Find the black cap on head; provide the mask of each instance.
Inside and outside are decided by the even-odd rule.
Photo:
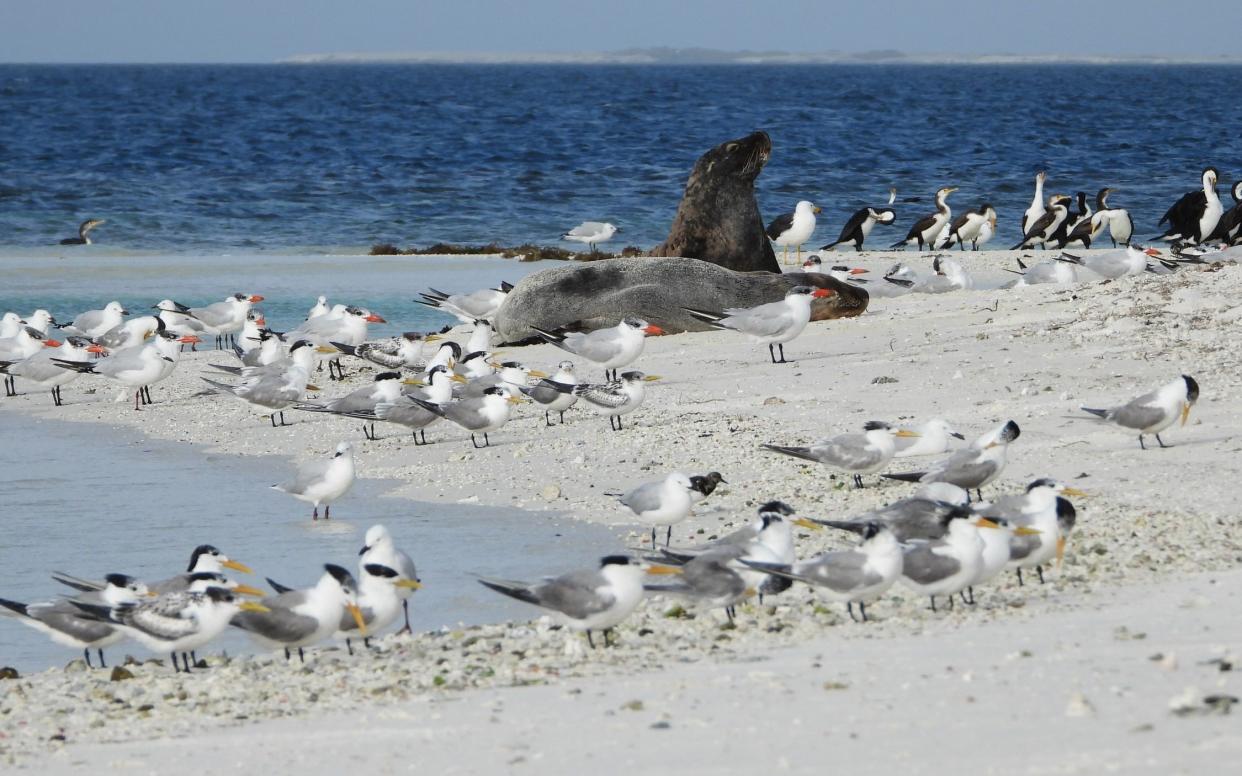
[[[641,381],[646,377],[645,373],[638,371],[628,371],[619,375],[623,381]]]
[[[1196,402],[1200,394],[1200,389],[1199,385],[1195,379],[1187,375],[1181,375],[1186,385],[1187,397],[1187,401],[1192,404]]]
[[[483,392],[484,395],[498,395],[506,397],[508,396],[506,390],[498,386],[494,386],[486,389]]]
[[[427,371],[426,374],[429,380],[436,374],[441,373],[447,373],[448,369],[445,365],[437,364]]]
[[[475,319],[474,322],[477,325],[481,325],[491,327],[491,322],[486,319]]]
[[[290,353],[304,347],[307,347],[311,345],[311,342],[301,339],[295,342],[290,348]]]
[[[524,367],[519,362],[513,361],[506,361],[500,363],[501,367],[505,368],[520,369]]]
[[[1027,493],[1039,487],[1046,487],[1053,488],[1057,487],[1059,483],[1055,480],[1050,478],[1040,478],[1029,483],[1026,489]]]
[[[1006,423],[1001,432],[1000,437],[1002,441],[1011,442],[1019,437],[1020,433],[1020,429],[1017,423],[1011,420]]]
[[[367,574],[375,577],[388,578],[395,578],[399,575],[397,571],[387,566],[380,564],[367,564],[363,567]]]
[[[221,554],[218,549],[211,545],[207,544],[203,544],[195,548],[192,553],[187,571],[192,571],[197,563],[200,556],[205,554],[217,556]]]
[[[488,355],[486,351],[474,351],[459,359],[462,364],[476,359],[480,359],[484,358]]]
[[[355,581],[351,573],[343,567],[333,564],[324,564],[325,571],[331,575],[340,585],[343,588],[352,591],[355,587]]]
[[[634,563],[633,559],[625,555],[611,555],[602,557],[600,562],[601,568],[610,565],[630,565]]]
[[[402,375],[399,372],[392,371],[388,372],[383,372],[375,375],[374,380],[376,382],[387,380],[397,380],[402,379]]]
[[[440,346],[441,348],[448,347],[453,354],[453,358],[460,360],[462,353],[462,349],[460,345],[453,341],[446,341]]]
[[[888,422],[872,420],[865,422],[863,427],[865,431],[880,430],[886,430],[891,428],[891,426]]]
[[[759,507],[758,511],[760,515],[769,514],[773,514],[783,516],[790,516],[795,514],[795,510],[789,505],[779,500],[776,500],[767,502]]]
[[[864,526],[862,536],[863,540],[869,540],[875,537],[880,531],[882,527],[878,522],[872,521],[868,521]]]
[[[128,575],[116,573],[112,573],[105,576],[105,582],[109,585],[116,587],[127,587],[136,582],[135,578]]]
[[[221,603],[226,603],[233,602],[235,598],[231,591],[220,587],[213,586],[206,589],[204,592],[207,597],[214,602]]]

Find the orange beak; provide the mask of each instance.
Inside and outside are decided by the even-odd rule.
[[[181,337],[177,340],[179,343],[190,344],[197,344],[203,342],[200,338],[193,334]]]
[[[87,352],[103,355],[107,355],[107,350],[103,347],[98,345],[92,344],[86,348]]]
[[[864,274],[868,272],[868,270],[864,268],[852,268],[848,274],[855,275],[860,274]]]
[[[1151,257],[1155,257],[1160,255],[1160,251],[1154,248],[1148,248],[1143,252],[1147,255]]]
[[[255,303],[259,302],[264,301],[265,297],[258,295],[252,295],[249,299],[250,302]]]
[[[264,327],[266,326],[266,321],[264,317],[260,317],[254,321],[257,326]]]
[[[812,294],[812,298],[823,298],[831,296],[835,293],[832,290],[820,288],[817,288]]]
[[[664,330],[659,327],[655,325],[648,325],[643,331],[648,335],[661,335],[665,334]]]
[[[387,321],[382,317],[374,313],[372,313],[365,318],[366,322],[377,323],[386,323]]]
[[[43,341],[45,347],[53,348],[60,347],[62,343],[59,341],[52,339],[47,339]]]

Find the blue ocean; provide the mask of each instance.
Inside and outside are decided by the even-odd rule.
[[[854,208],[883,201],[890,185],[899,188],[899,230],[930,208],[932,193],[942,184],[962,187],[952,201],[959,208],[990,200],[1000,212],[1001,247],[1019,239],[1017,221],[1030,200],[1033,172],[1048,169],[1050,193],[1118,187],[1111,204],[1131,209],[1139,236],[1155,233],[1156,221],[1177,195],[1197,187],[1202,167],[1216,164],[1224,184],[1242,176],[1235,133],[1242,116],[1242,68],[1221,66],[448,66],[444,65],[98,66],[3,66],[0,74],[0,252],[52,246],[88,217],[107,218],[94,239],[116,251],[197,254],[249,252],[357,253],[380,241],[406,246],[439,242],[555,244],[562,231],[584,219],[611,220],[624,230],[613,247],[656,244],[665,236],[691,164],[706,148],[761,127],[771,133],[775,151],[757,186],[762,213],[769,219],[805,197],[825,207],[816,239],[831,240]]]

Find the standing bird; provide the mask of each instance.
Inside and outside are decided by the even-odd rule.
[[[558,390],[557,386],[576,386],[578,382],[572,361],[565,360],[558,363],[558,371],[549,378],[542,380],[534,386],[519,385],[519,390],[536,404],[545,410],[545,424],[551,428],[550,413],[557,412],[560,416],[560,423],[564,424],[564,412],[578,401],[577,395],[571,391]]]
[[[364,544],[359,553],[360,574],[368,564],[378,564],[396,572],[398,581],[396,585],[404,615],[404,626],[400,633],[411,633],[408,609],[408,599],[421,585],[414,563],[408,554],[397,548],[387,528],[380,523],[368,529],[365,535]],[[412,586],[409,582],[417,583]]]
[[[979,532],[980,528],[995,530],[998,524],[986,518],[971,518],[953,511],[942,518],[944,537],[935,540],[915,542],[907,546],[903,559],[902,582],[911,589],[931,598],[931,610],[936,611],[935,599],[937,595],[948,596],[950,609],[953,607],[953,596],[967,588],[978,575],[982,567],[984,544]]]
[[[318,508],[320,504],[325,505],[324,519],[330,519],[330,504],[346,494],[352,486],[356,477],[356,469],[351,445],[347,442],[340,442],[331,459],[308,462],[300,466],[294,479],[270,487],[313,505],[313,520],[318,520]]]
[[[906,237],[890,246],[890,250],[916,243],[919,251],[926,245],[930,249],[934,248],[934,241],[951,221],[952,213],[947,203],[947,197],[952,193],[958,190],[957,187],[943,187],[937,191],[935,199],[937,211],[917,221],[910,229]]]
[[[596,252],[596,244],[610,241],[616,233],[622,231],[613,224],[606,222],[585,221],[562,235],[561,240],[578,242],[586,244],[592,252]]]
[[[1117,189],[1105,187],[1098,192],[1096,212],[1092,219],[1092,240],[1097,239],[1104,229],[1108,228],[1114,249],[1119,245],[1129,246],[1133,230],[1133,223],[1128,211],[1123,208],[1114,208],[1109,206],[1107,199]]]
[[[1145,450],[1144,435],[1153,433],[1160,447],[1167,447],[1158,434],[1169,427],[1180,417],[1182,427],[1188,420],[1190,410],[1200,396],[1200,387],[1196,380],[1188,375],[1182,375],[1175,380],[1153,391],[1138,397],[1123,405],[1109,409],[1096,409],[1081,407],[1084,411],[1125,428],[1138,431],[1141,449]]]
[[[23,359],[11,361],[7,360],[0,360],[0,373],[6,374],[6,388],[16,393],[15,377],[30,381],[41,388],[50,390],[54,406],[62,406],[61,387],[79,376],[79,372],[62,368],[55,363],[54,358],[69,361],[85,361],[91,353],[104,353],[103,349],[84,338],[76,335],[70,335],[56,348],[44,348]]]
[[[939,418],[934,418],[909,429],[917,435],[912,438],[902,437],[895,440],[895,452],[894,457],[898,458],[928,455],[938,455],[948,451],[951,437],[960,440],[966,439],[962,434],[954,430],[946,420]]]
[[[1079,190],[1076,194],[1077,212],[1067,212],[1067,216],[1048,239],[1048,244],[1055,248],[1063,248],[1075,241],[1081,241],[1081,235],[1090,235],[1092,211],[1087,201],[1087,193]],[[1079,236],[1071,237],[1078,229]]]
[[[609,638],[613,628],[628,617],[643,599],[643,566],[637,561],[624,555],[609,555],[601,559],[598,569],[574,571],[533,585],[521,582],[483,578],[478,581],[486,587],[509,597],[549,610],[557,620],[572,630],[585,631],[590,645],[594,649],[591,631],[603,629],[605,646],[609,646]]]
[[[59,245],[87,245],[92,244],[89,234],[90,231],[107,222],[103,219],[87,219],[80,224],[77,237],[66,238],[59,241]]]
[[[934,465],[926,471],[883,475],[885,478],[909,482],[932,483],[949,483],[967,491],[974,490],[981,501],[981,487],[990,483],[998,477],[1006,465],[1008,445],[1020,436],[1020,427],[1012,420],[982,435],[968,447],[958,451]]]
[[[984,203],[977,209],[968,210],[953,221],[947,237],[939,246],[939,250],[945,250],[951,247],[954,243],[958,244],[960,250],[965,250],[966,243],[970,242],[973,250],[977,251],[979,247],[979,238],[985,225],[989,225],[992,232],[994,233],[997,216],[995,209],[990,203]]]
[[[594,330],[586,333],[574,332],[551,332],[532,327],[543,340],[573,354],[578,355],[605,368],[605,379],[617,379],[616,369],[632,364],[643,352],[646,336],[664,334],[661,328],[636,317],[625,317],[616,327]]]
[[[370,635],[382,630],[395,621],[402,607],[409,603],[405,600],[414,590],[421,589],[421,583],[414,579],[407,578],[392,568],[378,563],[360,563],[359,570],[357,604],[366,633],[363,637],[364,645],[369,646]],[[342,613],[336,636],[344,637],[349,654],[353,654],[351,637],[356,634],[361,635],[359,623],[353,616],[348,610]],[[408,608],[406,614],[406,627],[398,633],[409,632]],[[283,589],[272,583],[277,592],[285,592],[289,589]]]
[[[464,323],[471,323],[479,318],[491,320],[514,286],[503,281],[498,287],[483,289],[468,293],[458,294],[449,294],[430,287],[427,292],[419,293],[422,298],[414,302],[443,310]]]
[[[223,367],[212,364],[217,368],[232,373],[235,368],[244,380],[236,385],[230,385],[202,378],[215,392],[233,396],[247,403],[256,411],[270,417],[272,427],[288,425],[285,421],[283,410],[302,400],[308,388],[310,370],[315,358],[315,353],[308,340],[298,340],[291,347],[286,360],[264,366],[244,367]],[[278,425],[276,417],[279,413],[281,419]]]
[[[645,483],[619,497],[620,503],[627,508],[642,522],[651,526],[652,549],[656,547],[657,527],[667,526],[666,546],[670,545],[672,526],[686,519],[695,500],[693,496],[696,487],[690,476],[674,471],[662,480]]]
[[[797,262],[801,262],[800,253],[801,246],[809,240],[813,234],[816,226],[816,216],[822,209],[809,201],[804,200],[798,202],[794,210],[776,217],[766,228],[766,234],[775,243],[784,248],[783,259],[784,263],[788,263],[788,247],[795,246]]]
[[[808,447],[796,447],[765,444],[763,448],[782,454],[831,466],[852,473],[855,489],[863,487],[862,476],[877,472],[886,467],[895,455],[895,438],[918,437],[917,432],[896,428],[887,423],[879,421],[869,421],[864,426],[864,432],[845,434],[816,442]]]
[[[1038,245],[1045,247],[1068,217],[1068,207],[1072,200],[1066,195],[1056,194],[1049,198],[1049,206],[1045,213],[1036,220],[1026,232],[1023,239],[1010,250],[1029,249]]]
[[[100,310],[93,310],[81,313],[69,324],[63,327],[66,333],[80,335],[92,340],[102,335],[120,324],[124,316],[130,313],[117,301],[111,301]]]
[[[645,398],[645,383],[660,380],[659,376],[647,375],[640,371],[628,371],[621,374],[619,379],[603,384],[579,384],[572,389],[574,394],[600,413],[609,417],[611,429],[618,431],[622,430],[621,416],[631,413],[641,405]]]
[[[408,399],[430,412],[449,421],[470,432],[472,444],[476,449],[490,445],[489,433],[500,429],[510,420],[513,405],[520,403],[524,400],[511,395],[506,387],[493,386],[484,390],[480,396],[439,404],[413,396]],[[483,446],[478,444],[475,434],[482,434],[484,441]]]
[[[1235,204],[1221,216],[1215,229],[1207,239],[1220,241],[1227,245],[1232,245],[1242,237],[1242,181],[1236,181],[1231,188],[1231,194]]]
[[[203,325],[205,333],[214,335],[217,349],[222,349],[225,344],[236,344],[236,334],[242,331],[252,305],[264,300],[264,296],[239,292],[226,297],[223,301],[196,308],[189,308],[189,313]]]
[[[1186,193],[1173,204],[1159,221],[1158,225],[1170,224],[1165,232],[1155,238],[1160,240],[1188,242],[1196,245],[1206,240],[1214,231],[1224,211],[1216,192],[1218,173],[1213,167],[1207,167],[1202,174],[1202,190]]]
[[[308,312],[305,320],[309,320],[325,314],[331,309],[327,302],[327,297],[323,295],[318,296],[316,304],[311,307]]]
[[[64,343],[51,339],[32,327],[22,326],[14,336],[0,340],[0,363],[8,365],[16,365],[36,356],[45,349],[54,349],[58,355]],[[6,397],[16,396],[16,374],[4,368]],[[50,355],[51,364],[59,366],[63,360]],[[82,352],[80,348],[73,353]]]
[[[1042,170],[1036,173],[1034,194],[1031,204],[1024,213],[1020,225],[1024,238],[1031,228],[1046,212],[1044,194],[1044,185],[1046,178],[1046,172]]]
[[[891,225],[895,220],[895,211],[890,208],[882,208],[864,207],[852,214],[843,227],[839,236],[836,240],[823,246],[820,250],[825,251],[835,250],[838,246],[848,243],[853,243],[857,251],[861,252],[866,239],[877,224]]]
[[[1086,497],[1086,493],[1048,478],[1040,478],[1030,483],[1022,494],[1002,497],[993,503],[977,505],[976,512],[990,519],[1007,521],[1013,528],[1005,550],[1005,565],[1016,570],[1019,584],[1023,584],[1022,569],[1036,568],[1042,585],[1044,581],[1042,566],[1055,556],[1059,568],[1068,538],[1076,519],[1076,512],[1064,496]]]
[[[375,375],[371,384],[363,386],[345,395],[324,401],[304,402],[294,405],[295,409],[311,412],[333,414],[350,417],[358,417],[362,414],[373,416],[379,404],[385,403],[391,404],[401,397],[403,386],[422,385],[422,382],[411,378],[403,378],[400,372],[382,372]],[[364,436],[371,440],[377,439],[375,432],[375,420],[371,419],[369,428],[364,422],[363,428]]]
[[[384,340],[364,342],[358,345],[354,345],[333,341],[331,346],[348,355],[354,356],[387,369],[419,369],[423,363],[422,354],[423,335],[417,332],[406,332],[399,336]]]
[[[304,590],[284,589],[276,595],[263,599],[261,605],[266,611],[255,610],[242,613],[233,618],[232,624],[245,631],[256,641],[266,647],[274,649],[283,648],[288,661],[291,657],[290,649],[297,648],[300,660],[304,662],[303,648],[320,642],[332,636],[339,628],[342,616],[348,613],[358,627],[359,635],[365,638],[367,634],[366,624],[357,603],[357,585],[353,576],[348,570],[333,564],[324,564],[325,572],[314,586]]]
[[[142,344],[116,351],[111,355],[98,361],[91,362],[54,359],[54,363],[63,368],[79,372],[104,376],[134,390],[134,410],[138,412],[144,389],[168,376],[165,370],[166,365],[175,364],[174,358],[161,352],[156,344]]]
[[[465,383],[465,378],[449,372],[445,365],[437,365],[429,370],[424,377],[425,387],[418,392],[406,394],[391,402],[379,402],[372,413],[359,413],[354,416],[366,420],[377,419],[410,428],[416,446],[426,444],[425,428],[440,419],[439,415],[414,402],[415,397],[437,405],[444,405],[452,400],[453,382]]]
[[[828,289],[805,286],[796,286],[788,291],[784,300],[760,305],[749,308],[731,308],[722,313],[686,308],[681,308],[695,318],[705,322],[715,329],[731,329],[747,335],[754,341],[767,345],[772,363],[787,363],[782,346],[798,336],[810,321],[812,299],[831,297],[835,293]],[[781,359],[777,360],[773,345],[778,345]]]

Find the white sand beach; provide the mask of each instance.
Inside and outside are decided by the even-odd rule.
[[[1201,695],[1240,695],[1237,680],[1217,662],[1242,649],[1241,539],[1236,502],[1242,387],[1238,338],[1242,269],[1226,265],[1103,282],[876,299],[860,318],[812,323],[785,351],[794,364],[771,365],[765,348],[728,331],[652,338],[636,368],[662,376],[620,433],[587,409],[573,408],[564,426],[545,427],[542,413],[528,405],[480,451],[465,433],[440,422],[426,432],[431,445],[416,447],[402,428],[379,426],[380,440],[364,441],[355,420],[291,413],[292,427],[274,429],[237,401],[202,395],[201,368],[223,354],[190,353],[142,413],[111,401],[115,389],[84,378],[66,389],[63,408],[39,392],[3,401],[2,410],[139,430],[154,438],[192,442],[218,454],[318,456],[345,438],[354,444],[360,476],[400,479],[397,497],[550,510],[615,527],[625,544],[637,547],[646,535],[608,493],[674,472],[720,471],[728,481],[673,532],[673,545],[717,537],[752,519],[756,505],[780,498],[810,517],[843,518],[912,493],[911,485],[871,477],[856,491],[845,474],[762,451],[763,443],[798,444],[857,429],[867,420],[912,422],[943,416],[970,439],[1011,418],[1021,426],[1007,470],[984,496],[1017,491],[1035,477],[1055,477],[1086,491],[1062,570],[1020,587],[1011,573],[976,591],[978,605],[933,613],[926,600],[899,586],[867,609],[874,621],[853,624],[841,607],[822,605],[803,587],[740,607],[736,628],[727,628],[723,612],[689,608],[691,617],[667,617],[678,601],[655,597],[618,629],[619,646],[596,650],[544,620],[379,639],[374,655],[319,650],[304,666],[267,656],[233,658],[185,678],[156,663],[131,666],[134,678],[112,684],[107,673],[57,669],[0,683],[0,753],[9,764],[48,773],[112,769],[162,773],[192,755],[220,770],[327,773],[350,767],[391,773],[433,767],[450,773],[780,770],[806,774],[834,764],[861,773],[948,771],[1014,773],[1201,772],[1242,750],[1242,737],[1221,703],[1175,715],[1168,704],[1193,686]],[[1163,433],[1168,449],[1141,450],[1134,435],[1090,418],[1078,407],[1120,404],[1185,373],[1198,379],[1203,392],[1186,425]],[[1018,253],[998,251],[955,255],[971,272],[997,277]],[[546,345],[508,350],[505,356],[548,371],[564,354]],[[802,530],[798,535],[800,557],[849,544],[846,536]],[[352,361],[345,385],[316,378],[327,397],[361,384],[377,371]],[[882,273],[896,254],[842,254],[841,259]],[[593,565],[593,557],[571,557],[548,574]],[[927,459],[903,459],[891,471],[924,469]],[[900,254],[925,275],[931,262]],[[291,501],[290,521],[306,519],[300,504]],[[580,375],[598,380],[600,371],[580,363]],[[408,546],[422,570],[436,565]],[[332,513],[349,515],[347,498]]]

